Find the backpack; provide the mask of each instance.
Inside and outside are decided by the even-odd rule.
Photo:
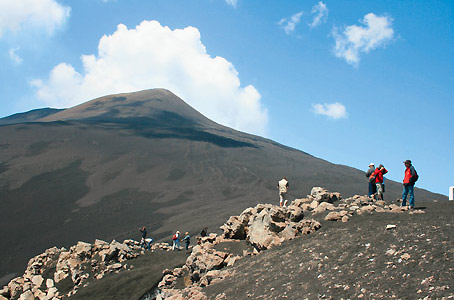
[[[376,176],[375,177],[374,173],[372,173],[369,178],[369,182],[375,182]]]
[[[173,234],[172,240],[177,240],[178,239],[176,233],[174,236]]]
[[[419,178],[419,176],[417,172],[416,171],[415,169],[415,174],[412,178],[412,183],[415,183]]]

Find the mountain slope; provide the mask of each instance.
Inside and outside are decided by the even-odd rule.
[[[44,108],[42,109],[37,109],[33,110],[23,113],[19,113],[3,118],[0,119],[0,125],[4,125],[21,123],[28,122],[33,122],[37,120],[56,113],[62,111],[61,109]]]
[[[323,186],[346,196],[366,192],[367,184],[363,171],[331,163],[260,137],[239,132],[215,123],[203,116],[169,91],[156,89],[134,93],[107,96],[37,119],[33,122],[0,126],[0,199],[2,208],[0,212],[0,238],[3,242],[0,247],[0,276],[21,271],[29,258],[51,246],[68,246],[79,240],[138,238],[138,227],[147,225],[155,239],[168,238],[175,230],[197,232],[203,227],[217,228],[229,216],[258,203],[276,203],[278,199],[276,188],[277,180],[286,175],[290,181],[290,199],[306,196],[313,186]],[[387,181],[387,199],[396,199],[401,192],[401,184]],[[417,199],[446,199],[446,197],[417,189]]]

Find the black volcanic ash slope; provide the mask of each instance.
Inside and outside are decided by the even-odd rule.
[[[276,182],[283,176],[288,176],[291,186],[291,198],[305,196],[313,186],[322,186],[346,196],[366,192],[365,173],[352,168],[333,164],[263,138],[239,132],[212,122],[167,90],[155,89],[128,94],[112,95],[93,100],[72,108],[50,114],[42,118],[33,119],[33,123],[19,123],[0,126],[0,229],[0,276],[22,271],[29,258],[52,246],[69,246],[80,240],[138,238],[137,227],[145,225],[150,229],[155,239],[166,238],[177,229],[194,232],[205,226],[216,228],[230,216],[258,203],[277,203]],[[397,199],[401,188],[398,183],[387,181],[387,199]],[[417,189],[418,199],[445,199],[446,197]]]

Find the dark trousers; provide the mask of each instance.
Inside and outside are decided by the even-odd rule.
[[[369,182],[369,194],[368,194],[370,198],[373,194],[377,193],[376,192],[376,186],[375,182]]]

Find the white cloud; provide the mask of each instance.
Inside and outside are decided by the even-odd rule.
[[[344,105],[338,102],[333,103],[317,104],[312,105],[314,113],[327,116],[330,118],[335,119],[345,118],[347,117],[347,113],[346,109]]]
[[[16,33],[23,30],[43,31],[49,35],[53,34],[56,29],[62,25],[70,15],[70,8],[59,4],[54,0],[0,0],[0,38],[4,32],[9,31]]]
[[[201,41],[199,29],[192,27],[172,30],[156,21],[144,21],[135,28],[129,29],[121,23],[113,34],[104,36],[100,39],[97,54],[82,55],[83,70],[79,72],[66,63],[61,63],[53,68],[46,80],[34,80],[31,84],[37,88],[37,97],[48,105],[59,108],[72,106],[97,97],[115,93],[128,92],[152,88],[166,88],[175,93],[206,116],[222,124],[241,130],[259,134],[265,134],[267,122],[267,111],[261,105],[259,92],[251,85],[242,88],[236,68],[223,57],[211,57]]]
[[[9,56],[12,62],[17,65],[22,63],[23,59],[18,55],[16,51],[17,51],[21,48],[17,47],[15,48],[10,48],[9,51]]]
[[[297,13],[290,17],[290,19],[282,18],[279,22],[278,24],[282,27],[287,34],[291,34],[295,29],[297,24],[300,23],[302,15],[303,15],[303,11],[301,11]]]
[[[327,5],[320,1],[315,5],[312,8],[311,13],[315,15],[312,21],[313,22],[308,25],[312,28],[316,27],[325,22],[326,22],[328,15],[328,10]]]
[[[335,45],[333,50],[336,56],[345,59],[349,64],[358,65],[360,58],[360,53],[366,53],[377,48],[378,47],[383,46],[394,37],[394,31],[392,27],[392,19],[387,16],[378,16],[373,13],[369,13],[360,21],[364,26],[351,25],[345,28],[343,32],[339,34],[337,28],[333,28],[333,35],[335,39]]]
[[[238,6],[237,5],[238,0],[225,0],[225,2],[229,5],[233,6],[234,7]]]

